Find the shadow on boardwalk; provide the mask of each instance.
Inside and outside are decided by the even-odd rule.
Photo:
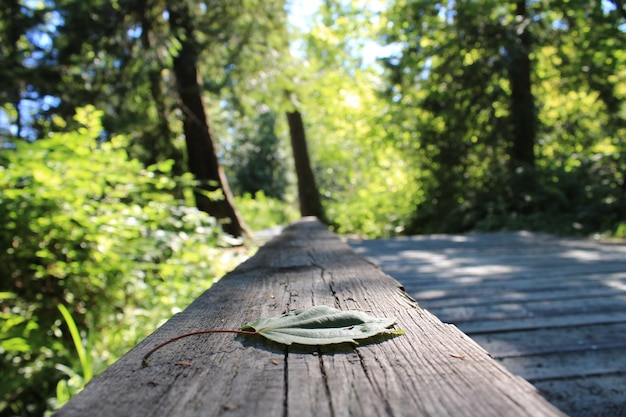
[[[539,233],[517,232],[456,235],[438,235],[407,237],[385,240],[349,241],[353,248],[402,283],[409,294],[443,321],[456,325],[481,345],[510,370],[534,384],[546,398],[571,416],[626,416],[626,244],[595,241],[589,239],[563,238]]]

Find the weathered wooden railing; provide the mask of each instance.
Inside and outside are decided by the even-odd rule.
[[[445,324],[423,309],[403,291],[399,283],[359,256],[315,219],[306,218],[285,229],[283,233],[262,247],[256,255],[220,280],[181,313],[176,315],[94,380],[58,412],[58,416],[351,416],[562,416],[560,412],[542,398],[530,384],[508,372],[475,343],[454,326]],[[183,339],[162,348],[151,356],[149,366],[142,367],[142,356],[158,343],[183,333],[212,328],[236,329],[257,319],[312,305],[326,305],[338,308],[371,311],[374,316],[397,317],[397,326],[407,331],[404,335],[366,345],[302,348],[268,342],[259,337],[228,334],[201,335]]]

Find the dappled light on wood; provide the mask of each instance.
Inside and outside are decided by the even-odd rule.
[[[453,236],[423,236],[372,241],[351,241],[352,247],[398,279],[419,304],[444,321],[456,325],[482,346],[512,372],[530,381],[551,401],[570,416],[620,415],[626,394],[624,368],[626,357],[626,245],[619,242],[565,237],[529,232],[500,232]],[[454,237],[461,237],[466,242],[459,244]]]

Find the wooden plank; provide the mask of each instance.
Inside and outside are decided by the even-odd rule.
[[[515,303],[500,303],[438,308],[427,308],[445,322],[452,322],[458,325],[468,322],[535,317],[554,317],[555,315],[598,314],[606,313],[611,314],[622,312],[626,312],[626,305],[622,294],[613,294],[608,296],[579,297],[574,300],[570,299],[556,299]]]
[[[355,249],[398,279],[422,307],[432,312],[444,321],[456,324],[510,370],[528,379],[553,403],[573,417],[626,416],[626,369],[626,245],[622,242],[605,242],[588,239],[565,238],[532,233],[510,233],[414,237],[381,241],[352,242]]]
[[[520,271],[516,273],[494,273],[493,275],[481,276],[479,280],[467,272],[459,277],[431,276],[421,275],[417,271],[410,274],[395,274],[405,286],[410,287],[415,290],[427,290],[432,288],[445,289],[452,291],[465,287],[471,291],[473,284],[479,283],[487,290],[506,287],[514,289],[532,289],[534,284],[541,288],[549,288],[560,282],[565,274],[573,284],[578,285],[589,281],[617,288],[624,288],[626,274],[622,265],[614,268],[590,267],[586,270],[567,271],[547,269],[540,273],[528,274]]]
[[[443,285],[429,289],[410,282],[404,285],[405,290],[422,305],[428,308],[438,308],[462,305],[469,306],[506,302],[510,301],[521,302],[530,301],[574,299],[595,296],[622,294],[619,288],[622,286],[626,287],[626,272],[617,274],[597,275],[590,274],[586,276],[576,277],[568,276],[567,286],[564,286],[560,279],[550,280],[545,278],[536,280],[522,279],[512,279],[495,282],[484,282],[479,285]]]
[[[454,258],[462,255],[455,253],[446,254],[446,260],[429,264],[425,262],[416,263],[409,261],[405,263],[397,263],[398,260],[403,262],[401,252],[384,262],[376,263],[380,267],[407,282],[414,278],[427,285],[441,284],[440,280],[447,280],[460,283],[476,283],[480,279],[489,282],[494,279],[498,280],[515,277],[530,278],[548,278],[559,277],[563,275],[591,275],[598,272],[607,273],[623,272],[623,261],[617,260],[606,260],[596,265],[592,263],[574,263],[569,258],[558,261],[543,259],[538,256],[534,259],[529,256],[524,257],[518,256],[510,258],[493,258],[481,253],[465,253],[461,256],[475,256],[467,260]]]
[[[604,374],[621,373],[626,373],[626,349],[622,348],[612,349],[580,350],[566,353],[558,352],[541,355],[535,355],[503,358],[500,362],[512,372],[531,382],[560,379],[569,379],[573,377],[579,377],[596,376]]]
[[[571,416],[600,417],[626,417],[626,374],[612,374],[603,376],[592,376],[562,380],[549,380],[536,382],[535,386],[554,404]]]
[[[573,327],[559,331],[555,329],[544,329],[522,332],[507,332],[472,336],[475,340],[511,371],[530,381],[549,400],[570,416],[618,416],[617,410],[626,410],[626,377],[626,322],[616,324]]]
[[[603,279],[609,274],[620,274],[623,279],[623,261],[602,262],[598,264],[588,263],[579,264],[570,262],[563,264],[549,264],[545,262],[540,265],[532,265],[540,260],[529,258],[519,258],[494,260],[485,258],[482,254],[473,254],[476,265],[457,264],[448,268],[447,263],[432,264],[427,267],[403,262],[400,254],[388,262],[377,263],[378,266],[389,272],[406,284],[419,284],[425,288],[432,287],[453,287],[466,284],[484,283],[488,285],[496,285],[500,283],[518,280],[539,282],[546,280],[550,282],[561,278],[565,275],[574,279],[587,276]],[[402,266],[397,265],[398,260]]]
[[[210,416],[377,416],[563,416],[561,412],[540,397],[531,385],[507,371],[483,349],[453,326],[444,324],[409,297],[396,281],[353,252],[335,236],[313,219],[305,219],[289,227],[278,237],[262,247],[255,256],[219,281],[181,313],[176,315],[93,381],[58,412],[56,416],[144,416],[149,415]],[[165,347],[154,354],[148,367],[141,367],[141,357],[150,347],[181,333],[209,328],[237,328],[258,318],[319,304],[331,305],[338,308],[370,310],[378,316],[397,317],[399,327],[406,329],[406,334],[383,342],[359,346],[317,347],[310,349],[281,346],[258,338],[225,334],[200,336],[184,339]]]
[[[596,350],[622,347],[626,349],[626,323],[597,324],[564,328],[562,332],[552,328],[480,334],[472,334],[472,339],[481,345],[497,359],[544,354]]]
[[[587,250],[606,252],[611,259],[614,252],[626,253],[623,240],[609,241],[575,237],[559,237],[551,234],[523,231],[516,232],[500,232],[435,235],[400,236],[392,239],[368,240],[351,240],[357,253],[373,258],[382,259],[386,256],[395,256],[399,254],[408,261],[413,257],[420,258],[424,252],[429,251],[437,254],[454,252],[461,249],[465,255],[470,252],[481,253],[518,254],[523,257],[530,253],[559,253],[566,249],[568,254],[579,258],[581,254],[574,251],[583,250],[583,259],[599,259],[600,255],[588,255]]]
[[[575,325],[580,314],[589,314],[590,318],[581,318],[581,323],[615,321],[602,315],[604,309],[608,315],[621,314],[626,304],[622,301],[626,288],[626,245],[584,239],[560,238],[538,234],[519,232],[470,235],[413,237],[391,241],[359,242],[354,245],[403,282],[407,291],[417,299],[422,306],[432,311],[445,321],[459,324],[464,331],[506,331],[508,322],[516,329],[549,326],[561,327]],[[534,318],[547,315],[564,317],[564,323],[555,323],[553,316],[544,321]],[[419,258],[424,267],[410,264],[414,258]],[[498,319],[508,320],[504,323],[492,323]],[[486,323],[470,324],[468,320]],[[386,249],[387,244],[393,251]]]
[[[618,271],[601,267],[595,268],[590,267],[588,271],[571,271],[563,270],[553,271],[549,269],[543,272],[530,275],[523,273],[512,274],[496,273],[490,276],[478,277],[468,274],[453,278],[420,276],[417,271],[409,275],[394,274],[403,284],[407,290],[413,293],[424,292],[424,295],[419,295],[420,300],[437,299],[448,296],[453,297],[464,290],[470,294],[485,292],[485,293],[501,291],[505,289],[536,292],[543,290],[547,291],[558,289],[564,276],[568,277],[568,285],[577,286],[593,284],[603,285],[617,291],[623,291],[626,287],[626,273],[623,262]],[[434,290],[440,292],[431,295],[427,293]],[[384,268],[392,273],[391,268]],[[442,295],[441,291],[445,291]]]
[[[481,277],[486,280],[520,276],[541,278],[576,274],[592,274],[596,272],[624,272],[623,268],[626,257],[626,248],[623,244],[572,238],[560,238],[541,234],[518,232],[520,233],[498,233],[400,238],[392,240],[354,242],[355,249],[401,281],[406,285],[413,277],[425,286],[434,280],[449,279],[468,279],[474,277]]]
[[[591,314],[587,313],[579,314],[560,315],[545,317],[533,317],[483,321],[468,322],[458,325],[461,330],[470,335],[504,332],[541,329],[566,329],[580,326],[619,323],[626,322],[626,312],[618,312],[614,313],[597,313]]]

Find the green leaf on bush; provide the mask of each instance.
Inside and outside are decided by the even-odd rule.
[[[405,333],[401,330],[392,330],[388,329],[395,324],[395,318],[380,318],[372,316],[362,311],[350,310],[340,310],[326,306],[314,306],[309,308],[293,311],[277,316],[262,319],[244,326],[241,330],[246,331],[253,331],[273,341],[287,345],[295,344],[312,345],[323,345],[348,342],[358,344],[357,340],[366,339],[381,334],[399,335]]]
[[[27,340],[21,337],[14,337],[6,339],[0,341],[0,351],[7,352],[5,351],[12,352],[21,352],[23,353],[31,351],[31,347]]]

